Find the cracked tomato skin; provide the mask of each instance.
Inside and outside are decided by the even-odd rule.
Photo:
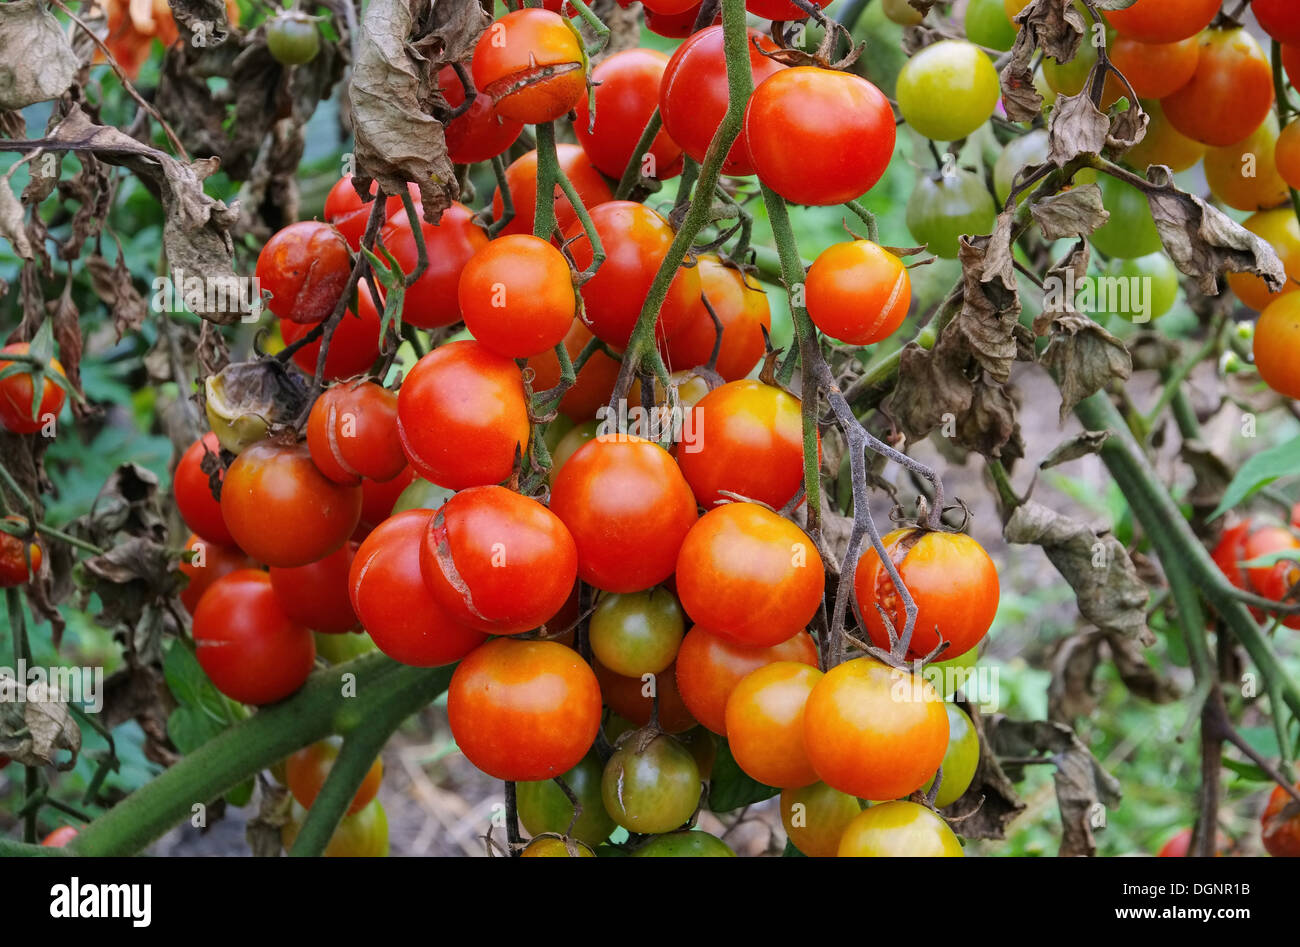
[[[822,559],[811,539],[794,523],[755,503],[733,502],[707,512],[692,528],[681,545],[676,568],[676,588],[682,606],[692,620],[713,633],[752,647],[772,647],[803,631],[820,606],[824,590],[824,569]]]
[[[996,614],[999,600],[999,585],[996,567],[982,547],[966,534],[900,529],[888,534],[882,539],[918,609],[908,658],[925,657],[939,645],[940,636],[950,644],[943,656],[948,661],[976,647],[988,631]],[[854,588],[857,603],[874,645],[889,651],[889,634],[875,605],[883,607],[899,636],[904,631],[906,615],[903,603],[874,549],[866,548],[855,573]]]
[[[489,243],[487,235],[473,220],[473,212],[458,201],[446,209],[437,225],[431,224],[422,218],[418,221],[426,248],[427,267],[415,283],[405,290],[402,312],[403,322],[428,330],[450,325],[462,319],[457,291],[461,276],[468,262]],[[407,213],[403,210],[392,216],[381,231],[380,239],[406,275],[414,273],[418,267],[419,255],[414,233]]]
[[[186,449],[177,465],[173,475],[173,487],[178,511],[185,524],[196,534],[211,544],[228,547],[235,545],[235,540],[224,519],[220,503],[211,493],[208,475],[200,468],[205,453],[219,454],[221,448],[215,433],[208,432]],[[225,473],[219,475],[224,482]]]
[[[197,660],[220,693],[242,703],[261,705],[280,701],[297,691],[308,678],[315,661],[314,639],[309,629],[287,617],[276,598],[268,574],[258,570],[238,570],[215,581],[204,594],[194,614],[193,635]]]
[[[807,312],[817,327],[832,338],[856,346],[872,344],[885,339],[898,329],[907,315],[911,300],[911,282],[906,266],[900,258],[870,241],[857,240],[833,245],[822,252],[808,270],[805,287]]]
[[[560,611],[570,596],[577,574],[577,550],[571,535],[557,516],[536,500],[497,485],[464,489],[446,502],[431,519],[420,546],[421,572],[435,600],[453,619],[475,630],[496,635],[514,634],[540,627]]]
[[[436,484],[453,490],[500,483],[511,477],[516,451],[526,451],[531,429],[521,372],[512,360],[496,355],[477,342],[464,340],[444,344],[421,358],[410,371],[400,389],[398,401],[398,429],[404,451],[418,474]]]
[[[526,8],[507,13],[489,26],[480,37],[474,51],[471,67],[475,88],[493,98],[497,115],[527,124],[549,122],[563,115],[575,106],[586,91],[583,50],[577,33],[569,28],[559,14],[543,9]]]
[[[500,230],[500,236],[515,234],[533,234],[537,188],[537,152],[533,149],[512,162],[506,169],[506,187],[515,211],[513,218]],[[584,205],[589,211],[613,198],[610,188],[581,147],[575,144],[561,142],[556,145],[557,160]],[[558,229],[562,234],[577,222],[577,213],[558,183],[555,187],[554,210]],[[499,218],[503,212],[503,201],[499,187],[493,194],[493,216]]]
[[[47,416],[57,417],[62,408],[66,398],[64,390],[48,377],[43,378],[41,399],[36,418],[32,419],[32,407],[34,399],[33,378],[31,371],[20,371],[0,381],[0,426],[15,434],[31,434],[39,432],[45,424]],[[3,354],[27,355],[30,351],[29,342],[10,343],[0,350],[0,372],[14,363],[3,358]],[[47,374],[52,371],[62,377],[67,378],[63,366],[57,359],[51,359],[47,368]]]
[[[472,164],[489,160],[506,151],[520,137],[524,123],[498,115],[489,95],[477,95],[468,110],[451,121],[444,130],[449,158],[456,164]],[[462,105],[465,100],[464,86],[454,68],[448,64],[439,71],[437,81],[444,98],[453,109]]]
[[[369,370],[378,357],[381,326],[380,314],[373,301],[367,285],[364,281],[358,285],[358,309],[355,314],[350,308],[346,310],[336,329],[329,348],[324,367],[323,378],[327,380],[341,380],[361,374]],[[314,375],[320,348],[320,339],[305,344],[293,353],[292,359],[299,369],[310,376]],[[312,326],[281,319],[279,325],[286,347],[311,331]]]
[[[352,606],[364,629],[382,652],[402,664],[419,667],[438,667],[456,662],[486,640],[484,635],[457,623],[438,606],[424,580],[420,566],[420,545],[434,511],[415,509],[395,514],[379,524],[359,547],[349,570],[348,585]]]
[[[316,562],[293,568],[269,568],[271,583],[281,607],[289,617],[314,631],[329,634],[339,634],[355,630],[358,626],[358,619],[352,606],[348,589],[348,577],[357,546],[349,541],[335,552]]]
[[[577,546],[579,578],[601,590],[619,593],[642,591],[661,582],[673,573],[681,544],[697,518],[695,499],[672,457],[655,443],[625,435],[612,435],[587,442],[567,460],[555,477],[550,507],[568,529]]]
[[[467,655],[453,673],[448,690],[448,718],[454,739],[469,761],[488,775],[508,781],[527,781],[554,778],[577,765],[593,745],[602,714],[600,688],[591,669],[574,650],[554,642],[504,639],[493,639]]]
[[[347,239],[330,224],[317,221],[299,221],[282,228],[265,243],[258,257],[255,274],[261,288],[271,292],[268,308],[281,319],[309,325],[319,322],[331,314],[346,287],[352,266]]]
[[[386,482],[400,474],[407,464],[397,432],[397,393],[369,381],[332,386],[325,391],[312,406],[307,427],[307,440],[313,461],[326,477],[339,484],[359,484],[363,478]]]
[[[1266,807],[1261,817],[1262,841],[1266,850],[1274,857],[1300,857],[1300,814],[1284,820],[1279,817],[1284,810],[1296,800],[1280,786],[1275,786],[1270,796]]]

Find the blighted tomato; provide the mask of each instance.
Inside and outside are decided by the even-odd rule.
[[[586,91],[585,56],[579,35],[556,13],[541,9],[526,8],[507,13],[489,26],[480,37],[474,51],[472,69],[475,87],[493,100],[497,113],[506,118],[529,124],[549,122],[563,115],[575,106]]]
[[[265,243],[258,257],[255,274],[261,288],[273,294],[267,306],[278,318],[307,325],[317,323],[332,313],[347,284],[352,266],[348,243],[340,232],[329,224],[317,221],[299,221],[282,228]]]
[[[209,476],[201,467],[205,454],[217,455],[221,449],[216,434],[208,432],[184,451],[173,475],[173,490],[178,511],[186,526],[210,543],[222,546],[234,546],[235,540],[223,517],[220,503],[211,490]],[[220,473],[217,478],[223,481],[225,474]]]

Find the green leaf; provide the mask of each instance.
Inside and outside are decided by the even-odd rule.
[[[402,324],[401,315],[404,299],[406,275],[398,262],[381,242],[379,249],[386,259],[382,260],[365,246],[359,247],[370,263],[376,278],[385,291],[384,308],[381,319],[380,340],[386,338],[390,324],[394,326],[394,332],[400,334]]]
[[[727,812],[768,799],[779,794],[780,789],[757,782],[741,770],[731,753],[726,740],[719,740],[717,755],[710,783],[708,798],[708,808],[715,813]]]
[[[247,805],[251,800],[255,784],[254,778],[250,778],[246,780],[225,794],[226,801],[231,805],[238,808]]]
[[[1213,520],[1239,504],[1259,490],[1280,478],[1300,474],[1300,436],[1256,454],[1244,463],[1228,487],[1221,502],[1209,519]]]
[[[1264,568],[1272,566],[1281,561],[1300,561],[1300,549],[1290,549],[1271,553],[1252,559],[1237,563],[1241,568]]]
[[[192,645],[188,641],[176,640],[164,658],[164,679],[179,705],[168,718],[168,734],[182,753],[189,753],[223,730],[230,724],[247,715],[243,707],[230,701],[217,690],[199,664]]]
[[[1223,766],[1231,771],[1240,779],[1256,782],[1272,783],[1272,779],[1260,768],[1254,764],[1231,759],[1224,757],[1222,761]]]

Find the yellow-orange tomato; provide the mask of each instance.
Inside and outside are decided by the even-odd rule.
[[[1145,100],[1140,103],[1151,119],[1145,137],[1124,155],[1124,161],[1143,173],[1150,165],[1165,165],[1175,172],[1188,170],[1201,160],[1206,151],[1206,146],[1181,133],[1170,124],[1160,103],[1155,100]]]
[[[1258,42],[1243,29],[1207,29],[1200,37],[1200,55],[1196,72],[1190,81],[1163,101],[1166,114],[1173,126],[1186,135],[1209,146],[1228,146],[1245,138],[1265,120],[1274,102],[1272,67]]]
[[[859,240],[832,245],[820,254],[808,271],[805,288],[806,309],[815,325],[830,337],[852,345],[866,345],[880,341],[893,333],[906,317],[911,301],[910,277],[901,259],[871,241]]]
[[[939,816],[926,807],[908,801],[895,801],[873,806],[862,812],[845,828],[838,851],[839,857],[963,857],[963,850],[954,833]]]
[[[859,798],[883,800],[902,798],[924,785],[940,766],[948,745],[949,725],[943,701],[927,681],[906,671],[890,667],[865,656],[842,663],[825,674],[808,697],[804,712],[804,749],[818,776],[830,786]]]
[[[715,733],[726,735],[725,711],[728,698],[742,678],[764,666],[776,662],[797,662],[816,667],[818,659],[816,645],[808,633],[802,631],[786,641],[767,648],[745,646],[713,634],[698,626],[688,631],[680,645],[676,661],[676,684],[684,704],[698,722]]]
[[[1275,149],[1274,162],[1278,173],[1289,187],[1300,189],[1300,118],[1290,122],[1278,137]]]
[[[1121,36],[1109,48],[1110,59],[1129,81],[1140,98],[1160,99],[1177,91],[1190,81],[1195,73],[1200,56],[1199,41],[1194,35],[1178,42],[1162,44],[1151,44]]]
[[[520,9],[506,14],[490,25],[479,38],[472,60],[473,79],[478,90],[492,97],[498,115],[530,124],[552,121],[572,109],[585,92],[586,84],[584,65],[585,59],[578,34],[569,28],[559,14],[541,9]]]
[[[727,702],[725,715],[729,745],[734,758],[742,770],[756,780],[767,785],[783,788],[806,786],[816,781],[817,777],[804,749],[803,715],[808,696],[823,675],[820,670],[799,662],[775,662],[750,673],[737,684]]]
[[[552,836],[544,836],[533,840],[520,853],[521,857],[595,857],[594,853],[588,845],[573,839],[567,840]]]
[[[1235,209],[1250,212],[1277,207],[1289,199],[1288,186],[1279,173],[1274,159],[1279,135],[1279,125],[1275,114],[1270,112],[1264,122],[1244,140],[1230,146],[1206,150],[1204,162],[1205,174],[1211,193],[1225,204]]]
[[[1272,292],[1262,278],[1248,273],[1229,273],[1228,284],[1244,305],[1261,312],[1273,301],[1294,291],[1300,278],[1300,225],[1290,207],[1280,209],[1258,212],[1243,222],[1244,227],[1270,244],[1281,260],[1286,272],[1287,282],[1278,292]]]
[[[285,765],[285,776],[287,785],[297,802],[305,808],[310,809],[324,784],[340,752],[342,742],[335,739],[326,739],[298,750],[287,758]],[[348,815],[355,814],[365,807],[377,794],[383,778],[383,764],[381,758],[376,757],[362,781],[347,810]]]
[[[862,802],[819,781],[804,787],[788,788],[782,791],[780,798],[780,809],[782,821],[790,841],[801,852],[808,857],[836,857],[845,828],[862,812]]]
[[[1294,399],[1300,399],[1300,297],[1289,294],[1267,306],[1261,315],[1256,326],[1253,343],[1255,363],[1261,377],[1274,391]]]
[[[694,305],[687,320],[664,341],[660,341],[660,349],[670,370],[694,368],[708,363],[718,339],[716,327],[708,311],[710,306],[723,328],[715,370],[727,381],[739,380],[749,374],[765,352],[763,329],[771,327],[770,309],[765,292],[749,284],[740,270],[723,264],[714,256],[703,256],[698,265],[702,294],[700,302]]]

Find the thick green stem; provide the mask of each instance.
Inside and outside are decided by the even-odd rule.
[[[614,193],[614,200],[627,200],[643,179],[641,169],[643,160],[662,126],[661,116],[657,107],[644,128]]]

